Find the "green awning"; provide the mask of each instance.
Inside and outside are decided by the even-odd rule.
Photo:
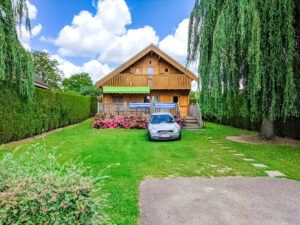
[[[150,92],[150,88],[148,87],[111,87],[105,86],[103,89],[103,93],[123,93],[140,94],[149,94]]]

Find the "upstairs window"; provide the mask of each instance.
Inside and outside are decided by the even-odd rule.
[[[136,72],[137,74],[140,73],[140,69],[138,68],[136,68]]]
[[[153,67],[149,67],[147,68],[148,70],[148,74],[154,74],[154,72]]]
[[[158,103],[158,96],[152,96],[152,103]]]
[[[173,103],[178,103],[178,96],[173,96]]]
[[[144,99],[144,103],[150,103],[150,96],[145,96]]]
[[[168,73],[168,68],[165,68],[165,72]]]

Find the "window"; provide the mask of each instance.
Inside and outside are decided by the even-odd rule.
[[[136,73],[139,73],[140,72],[139,68],[136,68]]]
[[[158,103],[158,96],[152,96],[152,103]]]
[[[173,96],[173,103],[178,103],[178,96]]]
[[[150,96],[145,96],[144,99],[144,103],[150,103]]]
[[[150,59],[149,64],[152,64],[151,60]]]
[[[115,104],[116,103],[122,103],[123,101],[122,102],[122,97],[115,97],[113,99]]]
[[[147,68],[148,70],[148,74],[154,74],[154,72],[153,67],[149,67]]]
[[[165,68],[165,72],[168,73],[168,68]]]

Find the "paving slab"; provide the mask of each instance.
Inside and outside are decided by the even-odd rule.
[[[244,161],[254,161],[254,159],[247,158],[243,158]]]
[[[227,149],[231,148],[229,147],[224,146],[221,148]]]
[[[287,176],[279,171],[264,171],[271,177],[276,177],[283,176]]]
[[[244,156],[244,154],[240,153],[238,153],[233,155],[237,156]]]
[[[258,164],[252,163],[253,166],[263,168],[269,167],[266,165],[262,164]]]
[[[140,209],[140,225],[250,225],[259,225],[300,224],[300,181],[281,178],[258,177],[254,178],[236,177],[222,177],[213,179],[205,178],[188,178],[166,179],[152,179],[141,182],[139,203]]]

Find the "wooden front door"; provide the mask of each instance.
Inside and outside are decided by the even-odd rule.
[[[181,115],[183,116],[187,116],[188,114],[188,104],[189,104],[188,100],[188,96],[179,96],[179,103],[181,111]]]

